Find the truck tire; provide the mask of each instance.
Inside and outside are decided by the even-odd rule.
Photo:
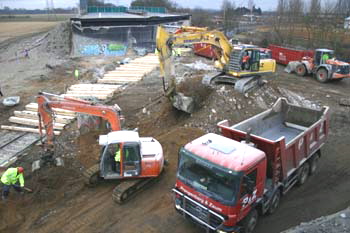
[[[317,81],[322,82],[320,83],[324,83],[328,81],[328,72],[325,68],[321,68],[319,69],[318,69],[316,73],[316,77]]]
[[[296,74],[299,76],[305,76],[306,72],[306,68],[304,64],[299,64],[296,68]]]
[[[254,230],[257,224],[258,218],[258,213],[256,209],[255,208],[250,211],[250,212],[244,220],[242,221],[243,225],[243,233],[252,233]]]
[[[316,154],[310,159],[310,175],[313,175],[316,171],[318,167],[319,157],[319,156],[320,155]]]
[[[274,194],[271,200],[271,203],[269,209],[267,210],[267,214],[273,214],[276,210],[278,207],[280,202],[280,198],[281,194],[280,195],[280,190],[277,190]]]
[[[298,177],[298,185],[303,185],[306,181],[308,177],[310,168],[309,163],[305,162],[303,166],[300,169],[300,171]]]

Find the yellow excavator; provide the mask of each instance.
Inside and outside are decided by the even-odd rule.
[[[218,58],[215,62],[215,68],[218,70],[203,77],[202,83],[206,85],[210,85],[214,83],[227,83],[234,84],[237,91],[241,93],[245,93],[257,86],[261,85],[261,76],[264,75],[274,73],[276,69],[276,62],[272,59],[260,59],[260,48],[245,46],[233,46],[222,32],[214,30],[209,31],[205,28],[201,31],[199,27],[189,30],[184,29],[181,33],[169,33],[164,27],[159,26],[157,32],[156,43],[158,56],[160,61],[160,71],[163,79],[164,89],[166,94],[171,100],[175,108],[190,113],[193,111],[194,104],[193,99],[182,94],[176,91],[176,86],[172,52],[174,46],[202,43],[206,43],[214,46]]]

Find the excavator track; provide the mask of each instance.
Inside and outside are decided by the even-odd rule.
[[[250,77],[240,78],[240,79],[236,81],[234,88],[237,92],[243,93],[243,94],[248,92],[257,87],[261,86],[263,82],[262,81],[260,76],[252,76],[254,77]]]
[[[84,183],[89,186],[93,186],[97,184],[101,179],[99,175],[100,169],[99,164],[96,164],[91,167],[85,170],[82,175],[83,175]]]
[[[119,204],[122,204],[126,202],[136,195],[139,192],[153,184],[160,180],[161,177],[164,172],[164,170],[158,177],[150,178],[145,178],[141,179],[133,180],[122,181],[119,185],[115,187],[113,191],[112,196],[113,201]]]

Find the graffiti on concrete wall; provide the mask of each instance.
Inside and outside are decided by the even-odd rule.
[[[120,44],[114,43],[116,44],[95,44],[79,45],[79,46],[78,50],[81,55],[89,56],[87,55],[96,55],[115,56],[123,56],[126,54],[127,46]]]

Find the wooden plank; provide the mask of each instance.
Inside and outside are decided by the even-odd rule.
[[[124,74],[122,73],[127,74],[144,74],[144,70],[132,70],[134,71],[126,70],[121,70],[115,69],[117,70],[110,71],[106,73],[119,73]]]
[[[138,81],[143,79],[141,78],[137,78],[125,77],[113,76],[115,77],[111,76],[113,77],[106,77],[101,80],[113,80],[128,81]]]
[[[9,126],[5,125],[1,125],[1,129],[8,130],[24,132],[38,133],[39,135],[39,129],[29,128],[25,127]],[[54,131],[54,135],[60,135],[61,132],[59,131]],[[41,131],[45,134],[46,134],[46,131],[44,130]]]
[[[119,84],[125,84],[133,82],[138,82],[136,81],[127,81],[113,80],[105,80],[102,79],[98,80],[98,83],[104,83]]]
[[[72,117],[76,116],[76,113],[72,111],[61,109],[53,108],[53,110],[54,110],[56,114],[61,115],[70,116],[74,116]],[[31,104],[27,104],[25,107],[26,110],[31,111],[37,112],[38,111],[38,107],[37,103],[29,103]]]
[[[69,87],[72,88],[77,88],[75,87],[84,88],[96,88],[100,89],[98,88],[112,89],[116,89],[120,87],[120,85],[113,85],[97,84],[76,84]]]
[[[9,120],[10,122],[19,124],[35,126],[38,127],[39,121],[37,120],[23,118],[15,117],[10,117]],[[54,123],[54,129],[62,130],[64,128],[65,124],[58,123]]]
[[[99,95],[113,95],[114,91],[112,89],[111,91],[101,90],[98,91],[94,90],[88,91],[90,90],[84,91],[86,90],[69,90],[65,93],[68,94],[86,94],[84,95],[88,94],[92,95],[96,94]]]
[[[92,97],[102,100],[108,99],[111,96],[107,95],[99,95],[83,94],[63,94],[62,96],[70,97],[79,98],[88,97]]]
[[[121,67],[136,67],[149,68],[153,68],[157,67],[157,65],[145,63],[130,63],[124,66]]]
[[[88,87],[88,86],[86,87],[82,86],[84,87],[74,86],[73,88],[73,86],[68,89],[68,90],[75,91],[112,91],[114,92],[118,90],[122,85],[112,85],[114,86],[118,86],[117,88],[113,88],[97,87]]]
[[[14,111],[14,116],[21,118],[33,119],[38,120],[38,117],[37,112],[27,111]],[[71,122],[72,118],[70,119],[63,117],[65,116],[55,115],[54,123],[55,122],[65,124],[67,124]]]
[[[134,66],[134,67],[129,66],[131,67],[123,66],[125,67],[121,67],[114,69],[117,71],[133,71],[138,72],[148,70],[153,70],[153,66],[152,68],[146,67],[138,67]]]
[[[117,75],[119,74],[110,73],[112,74],[106,74],[105,73],[104,78],[107,77],[120,77],[134,79],[138,79],[143,77],[145,75],[131,75],[133,74],[127,75],[123,74]]]

